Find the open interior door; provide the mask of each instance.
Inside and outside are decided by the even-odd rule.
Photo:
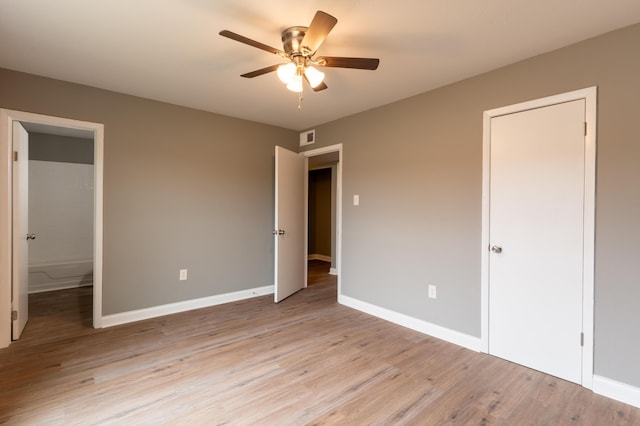
[[[274,237],[275,241],[274,272],[274,297],[276,304],[306,286],[306,276],[307,270],[306,261],[307,217],[306,196],[307,158],[276,145],[275,150],[275,216]]]
[[[28,133],[19,122],[13,121],[12,141],[14,154],[13,163],[13,206],[12,210],[13,222],[13,254],[12,277],[12,340],[18,340],[28,320],[28,240],[36,237],[28,234]]]

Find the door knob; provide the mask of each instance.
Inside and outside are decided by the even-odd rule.
[[[495,245],[491,247],[491,251],[495,253],[501,253],[502,251],[502,247]]]
[[[35,240],[36,238],[36,234],[32,234],[34,233],[30,234],[27,234],[26,237],[27,240]]]
[[[274,235],[284,235],[285,233],[285,231],[283,230],[273,230],[272,233]]]

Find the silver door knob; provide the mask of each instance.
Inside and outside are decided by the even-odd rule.
[[[283,230],[278,230],[278,235],[284,235],[285,233],[285,231]]]
[[[502,251],[502,247],[494,245],[494,246],[491,247],[491,251],[495,253],[501,253]]]
[[[36,234],[27,234],[26,237],[27,240],[35,240],[36,238]]]

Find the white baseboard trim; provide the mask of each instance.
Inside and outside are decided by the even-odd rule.
[[[52,291],[74,288],[85,287],[93,286],[93,282],[88,282],[78,283],[78,281],[70,281],[68,282],[60,282],[41,284],[34,285],[29,287],[28,294],[33,294]]]
[[[640,408],[640,388],[620,382],[600,376],[594,374],[593,379],[593,392],[619,401],[636,407]]]
[[[343,295],[338,295],[338,302],[344,305],[388,321],[457,345],[479,352],[481,348],[481,339],[422,320],[365,302]]]
[[[338,275],[337,270],[337,269],[332,267],[331,269],[330,267],[329,274],[332,275]]]
[[[221,304],[242,300],[274,293],[274,286],[267,286],[244,290],[185,301],[120,313],[102,316],[102,327],[104,328],[133,322],[157,317],[202,308],[209,307]]]
[[[331,256],[329,256],[318,254],[309,254],[308,256],[308,260],[318,260],[327,262],[331,262]]]

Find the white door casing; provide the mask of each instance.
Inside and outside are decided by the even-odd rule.
[[[12,158],[13,145],[12,140],[13,122],[31,123],[85,131],[89,131],[93,135],[94,153],[94,237],[93,270],[93,328],[102,328],[102,269],[103,247],[103,176],[104,124],[76,120],[0,108],[0,176],[0,318],[11,319],[12,276],[13,262],[12,248],[13,206],[13,192],[12,177],[13,173]],[[12,323],[0,324],[0,348],[7,347],[11,343]]]
[[[276,145],[275,150],[275,214],[274,237],[275,241],[274,258],[274,299],[276,304],[306,286],[307,276],[307,262],[306,258],[307,232],[306,226],[307,222],[307,158],[301,155],[280,147]]]
[[[484,193],[483,206],[482,345],[484,351],[583,385],[591,388],[593,364],[593,261],[595,174],[595,88],[591,88],[491,111],[485,112]],[[584,332],[584,346],[581,346],[581,332]],[[490,251],[494,247],[501,247],[501,252]],[[585,137],[585,121],[588,131]]]
[[[12,232],[13,268],[12,293],[12,310],[17,314],[15,319],[12,319],[12,340],[18,340],[28,320],[28,292],[29,288],[28,265],[28,241],[27,237],[29,233],[28,220],[28,169],[29,137],[27,132],[19,121],[13,121],[12,143],[14,155],[13,162],[13,228]]]

